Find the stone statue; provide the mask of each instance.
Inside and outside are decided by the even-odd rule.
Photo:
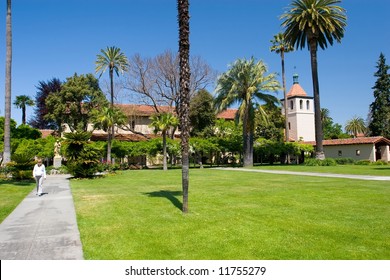
[[[60,156],[60,152],[61,144],[59,140],[57,140],[54,145],[54,153],[55,157],[59,157]]]

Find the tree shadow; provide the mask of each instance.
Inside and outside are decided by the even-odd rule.
[[[182,191],[173,191],[165,190],[162,190],[153,192],[142,193],[150,197],[165,198],[169,200],[174,206],[180,210],[182,210],[183,205],[182,202],[175,196],[180,196],[182,195]]]

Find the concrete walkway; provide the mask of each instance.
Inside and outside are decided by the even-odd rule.
[[[0,260],[72,260],[83,259],[83,254],[79,231],[77,225],[74,205],[69,183],[69,175],[48,175],[43,184],[43,189],[44,195],[40,197],[35,195],[36,191],[35,188],[17,207],[0,225]]]
[[[339,174],[326,173],[306,172],[287,171],[277,170],[270,170],[256,169],[234,168],[216,168],[214,169],[248,172],[254,172],[267,173],[276,174],[293,175],[308,176],[323,177],[338,178],[355,179],[362,180],[385,181],[390,181],[390,176],[381,176],[361,175]]]

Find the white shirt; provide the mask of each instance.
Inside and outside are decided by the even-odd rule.
[[[40,176],[44,176],[42,177],[46,178],[46,174],[45,165],[43,164],[42,163],[40,167],[38,164],[35,164],[33,171],[33,177]]]

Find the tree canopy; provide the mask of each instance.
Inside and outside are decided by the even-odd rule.
[[[107,100],[100,88],[98,81],[92,74],[80,75],[74,74],[74,76],[68,78],[59,92],[49,94],[46,100],[46,104],[48,112],[45,118],[51,120],[55,120],[60,131],[62,131],[62,125],[67,124],[71,131],[86,131],[89,123],[90,123],[93,109],[102,108],[108,104]]]

